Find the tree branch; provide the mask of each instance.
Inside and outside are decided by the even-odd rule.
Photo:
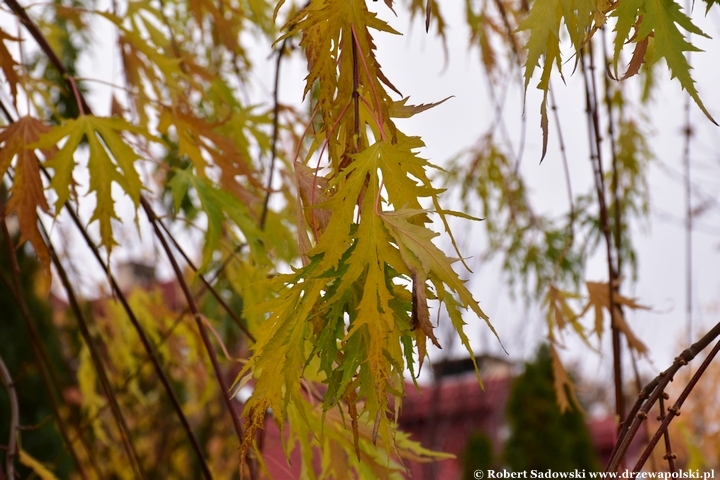
[[[122,443],[135,474],[138,478],[145,479],[140,463],[139,458],[132,441],[131,434],[118,403],[117,398],[94,342],[90,333],[89,328],[66,271],[59,258],[44,226],[40,223],[41,231],[48,247],[52,263],[55,267],[61,282],[68,296],[69,303],[78,324],[82,336],[88,348],[95,368],[103,390],[110,403],[111,409],[122,439]]]
[[[242,441],[243,431],[238,412],[233,404],[233,397],[228,395],[229,391],[229,387],[219,364],[216,353],[210,339],[205,326],[201,319],[201,315],[193,296],[178,264],[159,226],[160,222],[145,198],[141,198],[141,204],[145,212],[155,231],[156,236],[160,242],[172,266],[174,272],[186,299],[189,307],[201,336],[204,347],[210,358],[216,378],[222,390],[222,395],[232,420],[235,431],[239,441]],[[251,478],[256,478],[256,472],[253,462],[248,461]]]
[[[8,447],[6,455],[6,475],[8,479],[15,479],[15,470],[14,461],[17,454],[17,434],[19,427],[19,405],[12,377],[1,355],[0,357],[0,379],[7,390],[10,403],[10,411],[9,434]]]
[[[642,467],[658,442],[661,436],[666,435],[666,444],[669,445],[668,434],[667,429],[673,418],[680,415],[680,408],[720,349],[720,342],[717,342],[692,378],[676,401],[673,406],[668,409],[668,413],[663,420],[655,434],[652,438],[639,458],[633,470],[634,472],[638,472]],[[671,466],[671,471],[675,471],[671,458],[667,458]],[[670,455],[673,453],[668,451]]]
[[[697,342],[680,354],[666,371],[662,372],[650,382],[646,386],[640,393],[639,397],[632,409],[621,425],[618,438],[605,470],[616,472],[642,422],[647,418],[647,414],[679,369],[686,365],[691,361],[715,339],[720,335],[720,323],[718,323]]]

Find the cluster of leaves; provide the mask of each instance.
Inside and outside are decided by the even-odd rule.
[[[470,45],[479,49],[497,113],[503,111],[507,90],[496,95],[495,89],[513,77],[516,64],[524,63],[522,83],[525,91],[539,75],[538,87],[544,95],[541,102],[542,158],[547,154],[550,116],[555,115],[561,156],[566,174],[569,202],[566,213],[553,217],[534,211],[527,180],[521,167],[522,149],[515,155],[500,113],[474,147],[459,155],[450,168],[449,181],[460,187],[466,211],[479,210],[489,245],[485,259],[498,255],[509,283],[522,293],[527,302],[541,302],[546,313],[547,334],[555,360],[553,364],[558,399],[563,408],[570,404],[564,387],[573,386],[555,350],[563,346],[563,331],[568,327],[590,346],[590,332],[599,340],[608,329],[625,337],[629,348],[642,355],[647,349],[630,328],[625,311],[645,307],[619,293],[623,276],[636,277],[637,257],[629,230],[634,223],[647,219],[649,202],[648,167],[653,156],[646,136],[650,130],[638,103],[648,102],[655,80],[654,67],[663,57],[671,73],[710,120],[714,121],[699,96],[685,52],[698,51],[682,33],[706,36],[674,0],[629,2],[593,1],[536,0],[530,3],[505,1],[487,2],[467,2],[466,15],[471,31]],[[589,154],[593,188],[589,193],[572,194],[566,150],[550,83],[555,70],[563,77],[565,42],[569,45],[574,72],[579,69],[585,86]],[[604,247],[608,264],[608,280],[601,282],[585,281],[586,262],[600,251]],[[641,102],[633,100],[625,87],[627,79],[642,74]],[[633,51],[626,71],[618,73],[625,49]],[[588,328],[580,319],[592,310],[595,322]],[[608,66],[608,73],[595,67],[596,63]],[[606,32],[613,28],[613,38],[606,40]],[[610,328],[604,326],[608,315],[611,319]],[[524,42],[524,52],[517,46]]]
[[[206,475],[228,476],[235,466],[232,442],[215,443],[214,439],[240,436],[240,467],[254,477],[264,464],[256,435],[271,410],[288,456],[298,444],[305,476],[339,476],[351,469],[370,477],[404,470],[397,457],[418,460],[442,457],[409,440],[395,428],[408,370],[416,377],[427,354],[427,340],[439,346],[431,321],[430,301],[441,301],[469,351],[463,317],[466,310],[488,320],[444,253],[435,245],[430,216],[437,215],[447,228],[447,215],[468,216],[443,209],[427,172],[434,165],[417,155],[423,141],[400,132],[392,118],[407,118],[434,105],[411,106],[384,75],[375,57],[374,33],[398,34],[359,1],[313,1],[300,9],[257,2],[133,2],[107,13],[85,4],[46,7],[62,20],[56,24],[39,21],[14,2],[9,5],[38,43],[33,62],[22,64],[10,50],[22,51],[21,38],[2,32],[3,71],[9,84],[14,112],[3,105],[7,123],[0,133],[0,173],[7,179],[10,193],[6,214],[17,214],[21,238],[30,242],[47,276],[54,264],[73,307],[60,322],[74,338],[65,348],[74,374],[84,425],[73,427],[84,447],[71,446],[80,474],[174,476],[193,469]],[[281,10],[289,16],[281,43],[299,38],[309,66],[305,94],[313,93],[309,119],[288,108],[257,108],[241,102],[239,90],[252,72],[242,35],[257,34],[276,40],[275,20]],[[175,269],[186,313],[178,315],[162,304],[168,299],[138,291],[129,297],[119,289],[107,262],[120,243],[116,231],[119,201],[132,206],[139,229],[143,212]],[[85,97],[88,82],[76,78],[75,62],[81,53],[71,43],[93,23],[113,28],[121,61],[124,96],[113,93],[110,116],[96,115]],[[43,214],[54,214],[56,221],[74,221],[119,298],[92,312],[80,308]],[[195,274],[181,271],[168,244],[168,218],[155,212],[168,206],[175,222],[204,230],[202,261]],[[243,358],[237,389],[250,384],[254,392],[245,405],[245,426],[239,424],[214,349],[222,347],[231,366]],[[285,179],[278,208],[268,208],[276,168]],[[75,213],[86,197],[95,197],[90,219],[80,219]],[[172,417],[157,421],[168,408],[174,408],[184,431]],[[318,473],[313,460],[317,447],[325,454]],[[98,466],[89,451],[103,455],[108,461]],[[220,293],[240,299],[231,309]],[[277,148],[282,136],[293,142],[288,149]],[[210,287],[215,299],[197,300]],[[215,347],[208,332],[222,332]],[[238,325],[248,336],[227,333]],[[298,119],[309,126],[297,136]],[[281,273],[281,265],[294,265],[292,273]],[[189,435],[195,452],[182,440]],[[281,111],[289,112],[285,129]],[[97,225],[97,238],[87,232]],[[142,367],[150,360],[155,370]]]
[[[297,177],[314,176],[301,184],[305,215],[299,216],[301,237],[307,230],[313,234],[303,242],[303,268],[277,278],[279,295],[265,307],[271,314],[253,349],[254,353],[241,373],[244,382],[257,375],[256,392],[247,404],[249,433],[262,427],[267,409],[271,409],[281,428],[289,410],[303,407],[301,383],[303,376],[328,384],[323,406],[326,410],[343,402],[347,407],[356,440],[355,451],[360,456],[358,426],[361,416],[373,421],[373,442],[379,439],[386,448],[393,447],[395,435],[392,419],[400,408],[406,368],[415,376],[426,355],[427,339],[439,346],[430,317],[428,298],[442,301],[465,346],[471,351],[463,327],[462,310],[469,309],[488,320],[451,265],[452,261],[431,242],[436,235],[428,227],[430,211],[422,207],[421,199],[428,198],[442,221],[451,213],[439,206],[438,191],[431,184],[426,170],[433,165],[416,155],[423,142],[400,132],[392,119],[426,108],[406,105],[407,99],[393,101],[385,88],[398,91],[384,75],[374,55],[372,31],[397,33],[359,2],[335,1],[311,2],[288,22],[286,37],[300,32],[309,67],[305,93],[318,84],[316,113],[323,119],[303,162],[296,161]],[[252,446],[249,435],[242,446],[243,452]],[[394,413],[388,397],[397,396]],[[314,161],[315,167],[302,165]]]
[[[394,119],[410,117],[435,105],[412,105],[384,74],[375,54],[375,36],[399,33],[367,8],[365,0],[311,0],[303,5],[263,0],[136,1],[101,12],[91,2],[34,6],[27,11],[14,0],[4,2],[25,30],[16,35],[0,30],[0,64],[12,102],[1,107],[6,121],[0,132],[0,174],[10,193],[3,215],[17,215],[20,240],[30,242],[48,279],[53,265],[71,306],[72,340],[66,342],[67,357],[80,359],[73,368],[86,428],[75,427],[74,434],[92,447],[69,445],[80,473],[98,468],[97,476],[172,475],[195,468],[206,476],[230,474],[235,443],[214,441],[235,433],[240,449],[240,470],[253,478],[264,465],[258,434],[271,411],[288,455],[299,445],[304,476],[344,476],[350,469],[365,477],[401,474],[400,458],[419,460],[438,458],[395,429],[408,371],[416,379],[427,355],[428,341],[438,346],[429,306],[444,310],[471,356],[470,342],[463,330],[466,313],[491,323],[455,269],[459,265],[435,245],[431,220],[437,217],[454,244],[447,217],[473,218],[444,208],[429,173],[436,166],[418,155],[423,141],[399,131]],[[566,221],[544,218],[533,211],[515,158],[494,144],[494,130],[472,151],[470,161],[456,169],[467,199],[478,194],[494,252],[503,254],[505,268],[525,284],[528,297],[546,298],[550,335],[570,324],[586,339],[578,318],[593,307],[597,335],[602,334],[603,308],[637,351],[644,348],[625,324],[621,307],[641,308],[619,293],[619,274],[635,258],[625,232],[631,219],[647,211],[647,146],[620,90],[614,100],[607,89],[614,168],[605,175],[600,157],[597,90],[588,95],[588,111],[597,137],[591,142],[598,199],[576,198]],[[504,48],[513,66],[525,59],[525,88],[543,57],[541,123],[547,145],[549,86],[553,68],[561,69],[560,27],[563,21],[583,74],[596,31],[616,16],[613,61],[617,67],[625,42],[637,44],[625,79],[664,57],[671,71],[705,113],[683,53],[694,49],[677,27],[702,35],[673,0],[640,0],[627,2],[554,0],[466,2],[467,20],[492,84],[502,81],[505,63],[497,49]],[[139,230],[149,225],[176,275],[185,313],[175,318],[161,296],[138,293],[128,298],[118,287],[108,262],[119,241],[120,204],[131,206]],[[308,115],[277,103],[255,106],[242,98],[254,70],[249,50],[258,37],[277,46],[278,63],[296,41],[307,59]],[[45,229],[50,221],[72,221],[108,278],[116,300],[94,316],[82,310],[59,253],[59,241]],[[117,42],[109,55],[123,66],[106,116],[84,98],[92,81],[79,78],[76,64],[91,24],[111,29]],[[612,264],[608,283],[587,282],[588,302],[573,310],[586,259],[604,237]],[[172,225],[203,231],[202,260],[197,268],[170,235]],[[444,39],[446,26],[438,1],[406,1],[412,16],[422,15]],[[141,436],[170,405],[180,422]],[[242,388],[253,388],[240,420],[232,397]],[[569,381],[553,348],[556,384],[563,393]],[[76,213],[89,196],[95,201],[89,219]],[[104,452],[108,465],[96,466],[89,451]],[[25,62],[26,34],[35,40],[31,58]],[[238,373],[233,391],[224,380],[228,369]],[[586,244],[575,242],[579,225],[585,229]],[[323,452],[319,472],[313,459],[317,449]],[[186,257],[188,272],[178,266],[177,255]],[[66,414],[58,410],[56,420],[62,429]],[[226,360],[220,363],[215,349],[224,348]],[[384,0],[388,12],[394,12],[394,1]],[[518,38],[527,38],[524,54]]]

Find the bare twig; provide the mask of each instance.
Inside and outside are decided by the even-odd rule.
[[[672,451],[672,449],[669,434],[669,432],[666,428],[663,433],[665,444],[666,454],[665,452],[664,459],[668,460],[668,465],[671,472],[676,472],[676,469],[674,460],[676,456]],[[669,398],[667,393],[663,392],[659,399],[660,414],[658,418],[659,421],[664,421],[666,417],[664,403],[665,399]]]
[[[103,390],[110,403],[111,410],[119,430],[123,445],[136,477],[143,479],[145,478],[127,423],[121,410],[114,390],[111,384],[103,363],[90,332],[89,327],[64,267],[61,263],[47,232],[40,222],[41,231],[48,247],[51,259],[66,292],[71,309],[77,321],[82,336],[87,346]]]
[[[616,293],[618,286],[618,276],[613,258],[613,244],[610,229],[608,212],[605,191],[602,155],[602,136],[600,132],[600,126],[598,110],[597,91],[595,80],[595,70],[592,47],[594,41],[590,40],[587,45],[590,67],[585,66],[585,54],[581,55],[580,60],[585,86],[587,115],[591,155],[591,160],[593,164],[595,185],[600,213],[600,219],[602,231],[605,242],[609,280],[608,282],[609,308],[611,319],[611,324],[615,397],[615,405],[618,418],[624,418],[624,396],[622,388],[622,354],[619,330],[617,326],[616,314],[621,313],[620,307],[615,300]]]
[[[680,354],[666,371],[662,372],[650,382],[646,386],[640,393],[638,399],[621,426],[618,439],[606,467],[606,471],[616,471],[625,455],[633,438],[637,432],[640,426],[647,417],[649,411],[662,394],[666,386],[674,377],[678,370],[690,362],[715,339],[720,335],[720,323],[718,323],[699,340]],[[705,367],[701,367],[691,381],[693,386],[704,371]],[[686,390],[677,401],[682,404],[689,391],[686,386]],[[670,423],[669,414],[664,423]],[[712,351],[717,351],[718,344]],[[709,362],[706,358],[704,366]]]
[[[668,414],[665,418],[639,458],[633,470],[634,472],[638,472],[642,467],[663,434],[667,432],[667,428],[674,417],[680,415],[680,408],[720,349],[720,342],[717,342],[703,362],[698,370],[687,384],[685,388],[672,407],[668,408]]]
[[[155,231],[156,236],[160,242],[170,262],[179,284],[183,292],[200,334],[204,347],[210,358],[217,381],[221,388],[222,395],[232,420],[235,431],[239,441],[242,441],[243,431],[238,413],[233,402],[233,397],[229,395],[229,388],[223,372],[219,364],[215,350],[211,342],[205,326],[201,319],[201,315],[196,303],[182,272],[159,225],[160,221],[145,198],[141,198],[141,205],[153,227]],[[257,478],[254,462],[248,461],[251,478]]]
[[[277,154],[277,145],[279,137],[279,112],[280,108],[279,97],[279,87],[281,63],[288,39],[287,36],[282,42],[277,53],[276,65],[274,82],[273,101],[273,125],[271,149],[271,156],[267,182],[267,189],[259,225],[260,229],[264,229],[269,208],[269,200],[272,193],[272,185]]]
[[[4,385],[8,393],[10,405],[9,437],[6,455],[6,475],[8,479],[15,479],[15,467],[14,463],[17,452],[18,445],[17,438],[17,434],[19,427],[19,406],[14,384],[12,377],[1,355],[0,358],[0,379]]]

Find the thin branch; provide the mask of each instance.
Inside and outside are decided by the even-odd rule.
[[[181,323],[184,317],[190,313],[189,307],[181,311],[167,330],[153,346],[156,351],[165,344],[165,343],[171,336],[175,330]],[[125,392],[131,381],[139,376],[143,368],[149,363],[148,359],[144,359],[126,379],[118,389],[119,392]],[[103,406],[99,407],[95,415],[85,419],[86,424],[78,429],[83,431],[92,425],[92,421],[97,418],[109,407],[109,403],[106,402]],[[214,277],[208,281],[212,283],[229,262],[235,252],[232,253],[223,263],[215,273]],[[194,295],[194,299],[198,301],[207,289],[203,284]],[[167,231],[165,226],[162,227]]]
[[[10,403],[9,437],[6,455],[6,474],[8,479],[15,479],[15,458],[17,455],[18,447],[17,434],[19,427],[19,404],[13,380],[11,375],[1,355],[0,357],[0,379],[4,385],[7,391]]]
[[[565,180],[569,203],[570,213],[570,226],[571,238],[573,235],[575,216],[575,214],[572,187],[569,170],[569,164],[558,113],[557,103],[555,100],[553,88],[549,88],[551,108],[555,122],[563,165]]]
[[[23,7],[18,4],[16,0],[5,0],[5,2],[15,14],[38,44],[40,48],[54,66],[65,79],[67,87],[70,92],[75,92],[76,90],[71,77],[62,62],[55,53],[38,27],[27,14]],[[86,114],[91,114],[91,110],[89,106],[81,93],[77,92],[76,98],[79,102],[78,106],[80,111]]]
[[[61,282],[66,292],[71,309],[77,321],[82,336],[89,350],[92,360],[103,390],[110,403],[111,410],[119,430],[123,445],[136,477],[144,479],[145,477],[140,464],[138,455],[133,444],[131,434],[123,415],[101,358],[90,333],[89,328],[66,271],[60,260],[44,226],[40,223],[41,231],[48,247],[52,263],[55,267]]]
[[[689,395],[692,391],[699,380],[720,349],[720,342],[717,342],[692,378],[676,401],[673,406],[668,409],[668,414],[664,419],[662,423],[638,460],[633,470],[634,472],[638,472],[642,467],[663,434],[667,434],[667,429],[673,418],[680,415],[680,408]]]
[[[193,432],[188,420],[183,411],[179,400],[161,364],[154,346],[147,335],[129,304],[125,295],[121,290],[109,267],[102,258],[98,249],[92,241],[87,231],[82,224],[76,213],[66,203],[66,209],[101,267],[106,273],[112,289],[115,295],[120,302],[136,332],[152,364],[182,425],[200,464],[204,476],[209,479],[213,478],[199,442]],[[47,172],[43,167],[42,172],[49,178]]]
[[[692,184],[691,175],[690,150],[693,131],[691,124],[690,109],[690,95],[685,96],[684,112],[685,118],[684,139],[683,157],[684,181],[686,215],[685,222],[686,243],[685,247],[686,287],[686,319],[688,334],[688,342],[691,342],[693,337],[693,284],[692,280],[693,268],[693,251],[692,247],[693,233]],[[686,10],[691,11],[690,0],[686,0]],[[691,51],[684,53],[689,64],[690,61]],[[692,32],[687,32],[687,41],[690,42]]]
[[[6,279],[5,275],[1,275],[2,280],[15,299],[25,322],[33,351],[37,361],[43,384],[47,393],[59,431],[75,463],[82,478],[86,480],[88,477],[79,459],[70,439],[67,426],[63,418],[56,398],[55,391],[59,391],[59,384],[51,366],[52,365],[42,342],[38,328],[33,318],[27,303],[21,291],[20,270],[5,219],[5,204],[3,198],[0,204],[0,221],[11,265],[12,283]],[[12,120],[9,116],[8,120]]]
[[[594,178],[600,213],[601,226],[606,246],[606,255],[609,279],[608,284],[609,303],[608,307],[610,312],[613,354],[613,363],[616,413],[619,418],[625,418],[624,396],[622,388],[622,352],[620,338],[620,332],[617,326],[616,315],[622,313],[615,300],[616,290],[618,286],[618,278],[613,259],[613,245],[611,237],[608,212],[605,196],[605,191],[602,152],[602,137],[600,130],[597,96],[597,89],[595,81],[595,70],[592,47],[592,39],[587,46],[590,65],[586,67],[584,53],[580,57],[585,87],[591,157],[594,171]]]
[[[56,267],[69,297],[71,306],[81,327],[81,332],[87,343],[94,361],[98,370],[98,375],[108,398],[115,417],[119,425],[124,444],[134,469],[139,476],[143,477],[139,462],[126,425],[116,399],[94,346],[88,330],[66,273],[55,252],[45,232],[52,260]],[[158,237],[163,245],[172,264],[199,328],[203,341],[210,355],[219,382],[223,391],[223,396],[228,404],[237,434],[241,437],[242,431],[238,415],[230,403],[231,399],[227,398],[227,386],[217,363],[217,359],[204,326],[199,319],[197,307],[172,254],[156,223],[157,217],[145,198],[141,196],[141,202],[146,213],[152,222]],[[23,8],[14,0],[5,1],[21,20],[51,62],[65,78],[69,88],[73,90],[73,82],[64,66],[52,49],[38,28],[27,15]],[[92,111],[81,93],[75,89],[77,101],[82,112],[92,116]],[[251,475],[253,470],[251,464]]]
[[[686,321],[688,333],[688,341],[692,341],[693,335],[693,283],[692,279],[693,271],[693,208],[692,195],[693,195],[691,174],[690,151],[691,142],[693,131],[690,121],[690,98],[686,95],[685,104],[685,126],[684,131],[683,168],[685,212],[685,277],[686,317]]]
[[[263,208],[259,224],[260,229],[264,231],[269,207],[269,200],[272,193],[272,185],[277,154],[277,146],[279,135],[279,112],[280,108],[279,97],[279,92],[280,72],[283,54],[289,37],[286,37],[281,44],[277,54],[274,83],[273,100],[273,125],[271,149],[271,156],[267,184],[266,194],[263,205]]]
[[[672,449],[669,434],[669,432],[666,428],[663,433],[664,440],[665,444],[665,448],[666,452],[663,458],[667,460],[670,472],[676,472],[675,460],[676,456],[672,451]],[[663,392],[659,399],[660,414],[658,418],[659,421],[664,421],[666,417],[664,404],[664,400],[669,398],[667,393]]]
[[[222,395],[232,420],[235,431],[239,441],[242,441],[243,431],[238,412],[233,403],[233,397],[228,395],[229,389],[223,372],[219,364],[215,350],[211,342],[197,305],[175,257],[172,252],[159,225],[160,221],[145,198],[141,198],[141,205],[153,227],[155,231],[156,236],[160,242],[166,254],[186,299],[196,324],[206,351],[208,354],[217,380],[221,388]],[[248,461],[251,478],[257,478],[254,462]]]
[[[621,425],[617,441],[611,454],[605,471],[617,471],[619,465],[626,453],[632,440],[640,426],[647,417],[648,412],[659,398],[667,385],[674,377],[678,370],[690,362],[716,338],[720,335],[720,323],[718,323],[699,340],[679,355],[668,369],[662,372],[646,385],[640,393],[635,404]]]
[[[227,303],[207,279],[199,272],[197,267],[178,243],[173,235],[169,231],[165,224],[158,218],[158,222],[170,240],[186,262],[195,273],[197,273],[203,285],[203,289],[192,298],[198,298],[205,290],[209,291],[235,323],[243,332],[252,343],[256,342],[255,337],[251,334],[247,328],[232,310]],[[216,278],[219,276],[219,272],[228,264],[233,255],[230,255],[226,261],[221,267],[215,277]],[[239,247],[243,247],[242,243]]]
[[[153,346],[130,306],[124,294],[120,289],[108,266],[102,259],[99,251],[90,238],[77,215],[69,204],[65,204],[66,209],[101,267],[107,273],[108,279],[115,294],[120,301],[138,335],[155,370],[160,379],[176,412],[197,456],[204,476],[209,479],[213,478],[199,443],[192,430],[187,419],[182,410],[179,400],[168,379],[161,365]],[[47,179],[51,178],[46,169],[41,166],[41,170]],[[8,122],[13,120],[8,114]]]

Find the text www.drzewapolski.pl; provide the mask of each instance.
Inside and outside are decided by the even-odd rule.
[[[513,479],[656,479],[660,480],[683,479],[695,479],[710,480],[716,478],[714,470],[703,471],[696,469],[679,470],[674,472],[634,472],[627,470],[620,472],[595,472],[576,469],[577,470],[571,471],[534,470],[513,472],[505,470],[474,470],[474,479],[500,479],[504,480]]]

